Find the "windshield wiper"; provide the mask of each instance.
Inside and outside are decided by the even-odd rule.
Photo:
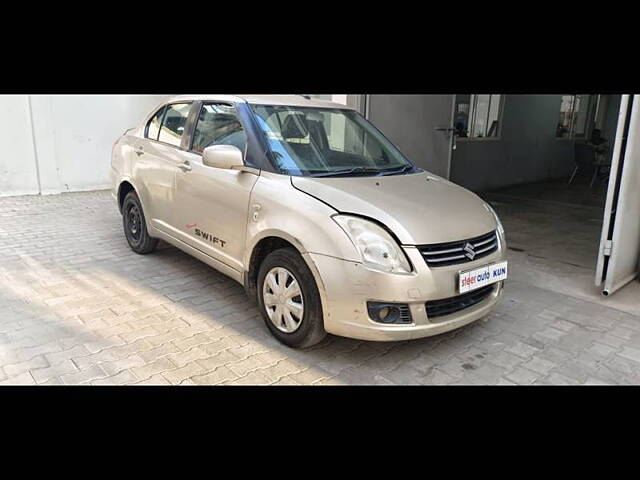
[[[411,165],[407,165],[397,168],[382,170],[381,174],[384,176],[395,175],[399,174],[404,173],[415,168]]]
[[[375,168],[365,167],[354,167],[352,168],[337,170],[329,172],[315,173],[310,175],[313,177],[322,177],[343,176],[347,176],[353,174],[368,174],[372,173],[377,174],[381,174],[381,170]]]

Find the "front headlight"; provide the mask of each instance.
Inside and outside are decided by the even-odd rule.
[[[359,217],[348,215],[334,215],[333,218],[348,236],[360,254],[364,265],[371,269],[390,273],[405,274],[411,273],[412,268],[401,248],[388,232],[373,222]]]
[[[503,238],[504,238],[504,234],[505,234],[503,226],[497,214],[493,208],[487,203],[485,203],[485,207],[494,217],[496,221],[498,231]]]

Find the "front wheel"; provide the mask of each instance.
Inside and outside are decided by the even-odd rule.
[[[141,204],[136,193],[132,191],[127,194],[124,200],[122,209],[123,215],[123,225],[126,238],[131,249],[138,254],[148,254],[155,250],[159,240],[149,236],[146,226],[146,222]]]
[[[293,348],[306,348],[321,342],[326,335],[324,328],[323,313],[320,297],[314,277],[300,254],[294,248],[285,248],[274,251],[267,256],[261,265],[258,275],[258,301],[260,310],[267,326],[273,335],[281,342]]]

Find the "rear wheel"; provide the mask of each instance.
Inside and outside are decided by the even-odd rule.
[[[158,243],[158,239],[150,237],[146,227],[146,223],[143,210],[138,197],[136,193],[132,191],[127,194],[124,200],[122,209],[123,215],[123,225],[126,239],[131,249],[138,254],[148,254],[155,250]]]
[[[273,335],[281,342],[291,347],[298,348],[306,348],[316,344],[323,340],[326,335],[324,328],[323,315],[319,293],[313,276],[301,255],[294,248],[285,248],[274,251],[267,256],[260,267],[258,275],[258,298],[260,310],[267,326]]]

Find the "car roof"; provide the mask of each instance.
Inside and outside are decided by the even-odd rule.
[[[276,105],[302,107],[329,108],[352,109],[352,108],[340,103],[310,98],[307,98],[301,95],[182,95],[172,98],[168,103],[182,100],[197,101],[220,101],[238,103],[246,103],[260,105]]]

